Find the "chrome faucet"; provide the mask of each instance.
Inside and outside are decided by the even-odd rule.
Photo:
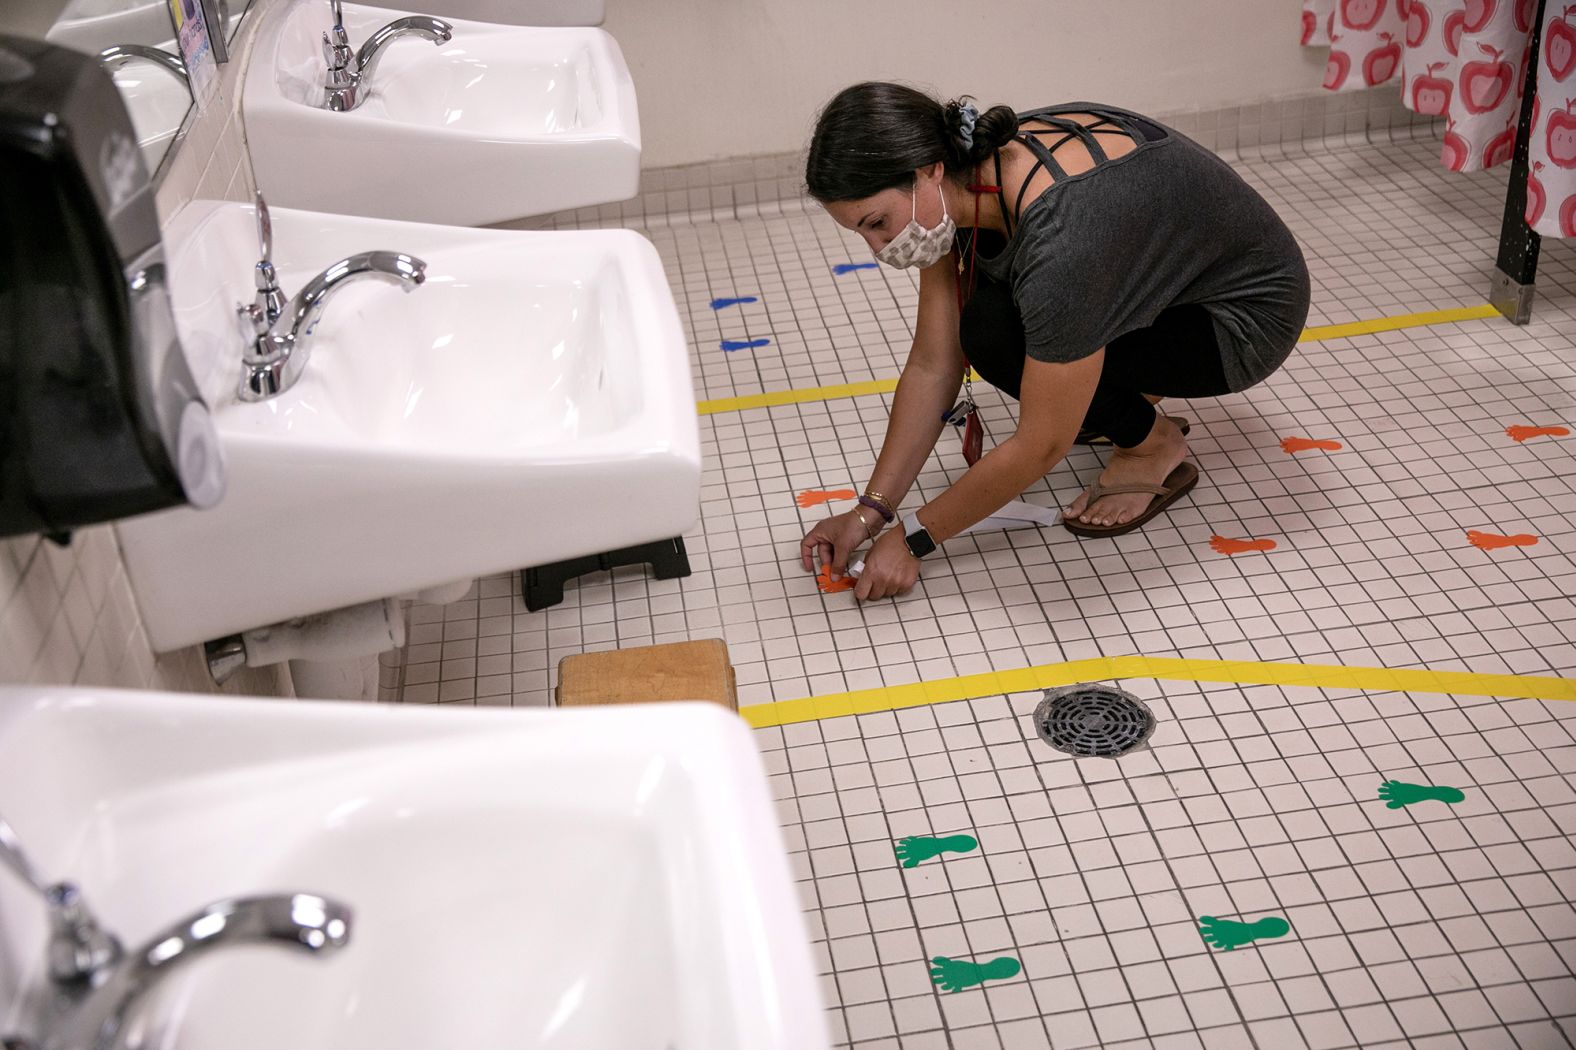
[[[189,963],[224,945],[274,943],[300,948],[315,954],[347,945],[353,916],[347,906],[307,893],[220,900],[162,931],[130,954],[93,919],[75,886],[67,882],[46,885],[33,869],[10,827],[0,818],[0,859],[43,897],[50,908],[52,930],[49,948],[50,993],[42,1004],[31,1035],[0,1039],[6,1050],[112,1050],[119,1045],[129,1020],[149,994]]]
[[[144,60],[154,64],[180,79],[183,84],[189,84],[188,72],[181,57],[177,54],[155,47],[138,44],[114,44],[97,53],[99,61],[106,66],[113,67],[131,60]]]
[[[343,23],[342,0],[330,0],[333,20],[331,29],[323,34],[322,41],[327,70],[324,108],[338,112],[350,111],[360,105],[363,100],[364,83],[371,75],[390,42],[402,36],[416,35],[432,41],[439,46],[452,39],[452,25],[440,19],[426,16],[413,16],[397,19],[380,28],[353,55]]]
[[[122,955],[121,946],[114,936],[104,931],[91,912],[77,887],[69,882],[49,884],[38,875],[9,825],[0,817],[0,860],[42,897],[50,911],[51,935],[47,953],[49,974],[52,980],[67,984],[85,979],[94,973],[117,962]]]
[[[285,302],[271,259],[271,222],[266,202],[260,192],[255,196],[261,259],[254,271],[257,294],[253,303],[238,307],[246,348],[242,357],[243,371],[238,391],[241,401],[258,402],[288,390],[298,380],[309,358],[315,325],[330,298],[343,286],[359,277],[375,277],[398,282],[407,293],[426,281],[426,263],[402,252],[374,251],[359,253],[336,262],[310,280],[295,296]]]

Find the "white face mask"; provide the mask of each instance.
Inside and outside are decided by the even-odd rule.
[[[942,196],[943,218],[936,227],[927,230],[917,222],[917,197],[918,181],[916,177],[911,222],[875,256],[881,262],[897,268],[919,267],[924,268],[933,265],[949,252],[954,242],[956,226],[947,213],[944,194]],[[938,182],[938,194],[942,190]]]

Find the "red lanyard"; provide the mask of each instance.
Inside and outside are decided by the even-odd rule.
[[[979,218],[980,194],[985,193],[1001,194],[1001,186],[974,183],[970,183],[965,188],[974,194],[974,223],[969,250],[969,256],[966,270],[968,287],[966,293],[964,289],[964,280],[965,268],[962,260],[959,261],[959,278],[957,286],[959,311],[960,317],[967,299],[973,293],[975,278],[975,262],[979,231]]]
[[[965,352],[965,371],[963,379],[964,399],[958,407],[967,406],[966,424],[963,435],[963,453],[966,462],[971,468],[982,456],[983,426],[972,399],[971,377],[973,370]],[[965,188],[974,193],[975,212],[967,265],[967,294],[964,288],[965,281],[964,264],[960,257],[957,279],[957,288],[960,323],[966,300],[973,292],[979,230],[979,195],[983,193],[1001,193],[1000,186],[971,183]]]

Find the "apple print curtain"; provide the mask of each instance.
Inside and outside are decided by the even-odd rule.
[[[1399,80],[1405,106],[1417,113],[1444,116],[1447,128],[1440,161],[1452,171],[1475,171],[1509,161],[1513,152],[1537,0],[1302,0],[1302,44],[1331,48],[1323,86],[1335,91],[1358,90]],[[1576,238],[1576,75],[1576,0],[1545,0],[1530,145],[1527,222],[1539,235]]]

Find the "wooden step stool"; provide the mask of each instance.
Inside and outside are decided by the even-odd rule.
[[[700,640],[571,655],[559,661],[555,703],[560,707],[649,702],[704,700],[718,703],[734,711],[738,710],[735,676],[723,639]]]

